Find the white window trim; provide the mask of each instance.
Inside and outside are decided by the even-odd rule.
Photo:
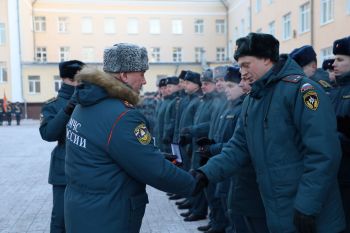
[[[139,32],[139,20],[136,18],[129,18],[128,20],[127,29],[127,33],[131,35],[138,34]]]
[[[226,21],[225,19],[216,19],[215,24],[216,35],[217,34],[222,35],[226,34]],[[223,23],[219,22],[221,23],[218,23],[219,20],[222,21],[223,21]],[[218,30],[216,29],[220,28],[220,30]],[[222,32],[221,30],[222,27]]]
[[[68,33],[68,18],[66,17],[58,17],[57,20],[58,29],[58,33]],[[62,22],[64,26],[64,30],[63,31],[59,30],[61,29],[60,25],[61,25]],[[59,20],[61,19],[66,19],[63,21]]]
[[[180,19],[173,19],[172,22],[172,34],[179,35],[183,34],[183,21]]]
[[[291,18],[291,14],[290,12],[282,16],[282,40],[284,41],[288,40],[292,38],[292,32],[293,34],[292,30],[291,26],[292,26]],[[289,36],[287,37],[285,37],[285,17],[286,17],[289,16]]]
[[[197,34],[204,34],[204,20],[202,19],[195,19],[194,24],[194,33]],[[199,21],[202,23],[197,23],[197,21]]]
[[[92,17],[83,17],[82,20],[81,28],[81,32],[84,34],[92,34],[93,32],[93,24]]]
[[[41,93],[41,89],[40,76],[36,75],[31,75],[29,76],[28,77],[28,93],[31,95],[36,95]],[[39,83],[40,89],[38,92],[36,89],[36,85],[37,81]],[[37,77],[40,79],[36,80],[30,80],[30,77]],[[33,86],[34,91],[35,92],[31,91],[30,90],[31,82]]]
[[[150,19],[149,22],[149,33],[153,35],[159,35],[161,31],[160,26],[161,26],[160,21],[160,19]],[[157,24],[157,26],[156,27],[152,27],[155,26],[155,25]],[[157,23],[155,24],[152,23]]]
[[[311,28],[311,4],[312,3],[308,2],[304,4],[299,7],[299,35],[309,32],[310,32]],[[309,26],[306,30],[302,31],[303,22],[302,19],[303,18],[302,15],[303,12],[301,11],[303,6],[306,6],[308,4],[309,7],[308,12],[308,18]]]
[[[107,17],[105,18],[104,19],[104,34],[106,34],[111,35],[116,34],[116,29],[115,18],[111,17]],[[110,23],[111,23],[111,25],[106,25]],[[108,27],[111,26],[111,28]]]
[[[320,25],[322,26],[333,22],[334,20],[334,16],[335,16],[334,12],[334,8],[335,4],[334,5],[334,0],[319,0],[321,1],[321,5],[320,20]],[[324,1],[328,1],[333,5],[332,8],[333,12],[332,10],[332,18],[328,20],[323,22],[323,11],[324,11],[323,7],[323,3]]]

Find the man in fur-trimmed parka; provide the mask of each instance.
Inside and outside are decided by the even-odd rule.
[[[178,168],[166,159],[153,144],[152,137],[148,129],[148,121],[134,106],[138,101],[139,90],[146,82],[144,74],[148,67],[147,49],[136,45],[121,43],[108,48],[104,52],[104,72],[94,69],[83,69],[77,77],[81,82],[77,89],[77,95],[78,103],[67,126],[67,155],[66,162],[67,186],[65,196],[65,216],[67,232],[72,233],[80,232],[89,233],[101,232],[106,233],[137,233],[140,229],[148,198],[145,188],[147,184],[164,191],[188,196],[194,188],[194,180],[191,175]]]

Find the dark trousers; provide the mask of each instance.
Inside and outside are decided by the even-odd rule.
[[[205,194],[207,199],[210,211],[209,218],[209,225],[210,223],[212,229],[217,230],[224,230],[227,225],[227,218],[226,220],[225,212],[222,206],[221,198],[215,195],[217,183],[214,183],[210,182],[205,190]]]
[[[237,215],[231,214],[230,218],[230,222],[231,228],[230,227],[228,231],[225,232],[230,233],[269,233],[269,231],[266,222],[266,218],[262,217],[253,217]]]
[[[65,228],[64,217],[64,194],[66,186],[64,185],[53,185],[53,205],[51,218],[50,229],[50,233],[64,233],[66,232]]]
[[[346,230],[341,233],[350,233],[350,186],[348,185],[340,185],[340,189],[343,205],[344,212],[345,216],[346,224]]]
[[[201,191],[201,192],[194,197],[193,196],[192,202],[192,206],[190,210],[191,212],[192,213],[196,215],[202,215],[206,216],[208,212],[208,205],[207,200],[205,196],[204,191]]]

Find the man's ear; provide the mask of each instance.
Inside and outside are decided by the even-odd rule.
[[[127,74],[128,73],[124,72],[120,74],[121,81],[125,83],[127,82],[128,76],[127,78]]]

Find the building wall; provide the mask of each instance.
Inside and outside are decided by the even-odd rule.
[[[7,12],[8,7],[7,0],[0,0],[0,24],[4,25],[4,33],[5,37],[4,41],[5,42],[0,44],[0,67],[4,69],[6,71],[7,75],[7,81],[3,82],[2,83],[0,79],[0,99],[4,98],[3,97],[6,92],[6,97],[11,100],[12,95],[11,88],[11,69],[9,69],[10,65],[10,46],[8,20],[8,10]]]

